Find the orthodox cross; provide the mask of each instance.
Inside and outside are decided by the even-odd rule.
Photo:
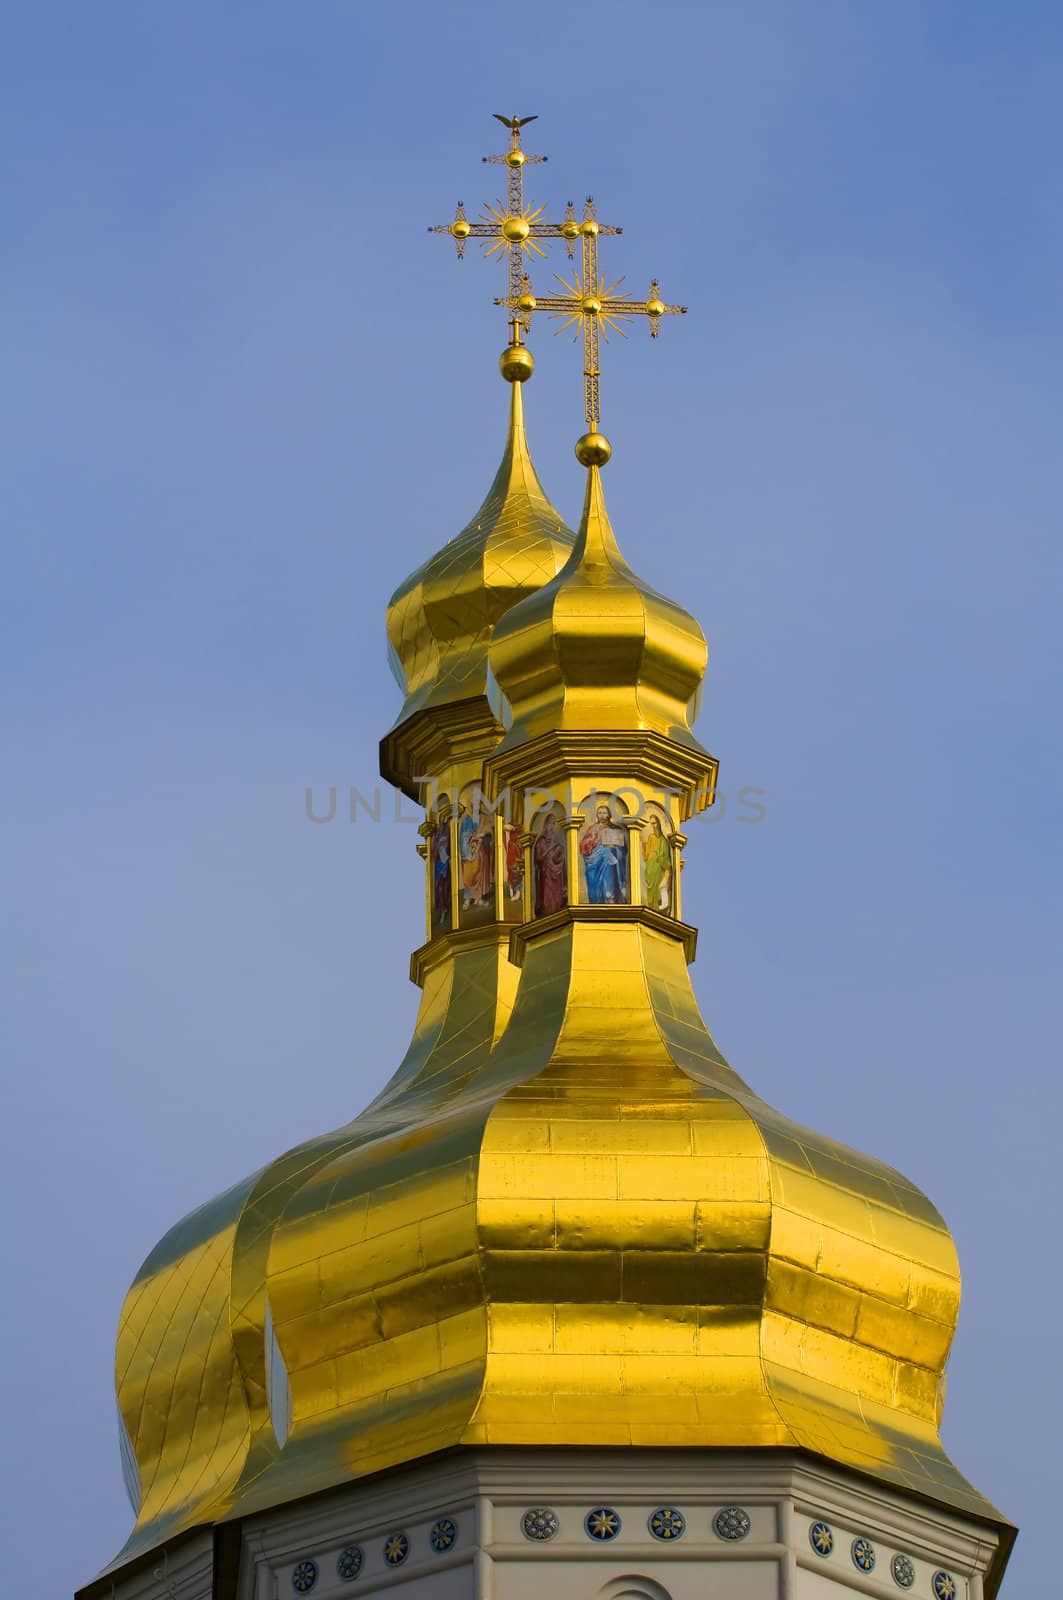
[[[598,266],[598,239],[601,234],[616,234],[622,230],[598,224],[592,199],[588,196],[582,221],[578,225],[581,242],[581,269],[571,282],[558,276],[557,281],[563,292],[545,298],[534,293],[529,276],[523,276],[517,293],[496,302],[520,313],[527,328],[535,311],[547,311],[561,322],[556,332],[575,326],[575,337],[583,336],[585,411],[588,434],[598,434],[600,423],[600,341],[608,341],[608,329],[627,337],[622,324],[635,316],[647,316],[651,337],[657,337],[662,315],[685,314],[687,307],[667,304],[661,299],[658,280],[652,280],[646,300],[627,299],[620,292],[624,279],[607,284]]]
[[[463,258],[468,238],[482,239],[487,258],[505,255],[508,264],[509,294],[504,303],[508,305],[519,298],[526,273],[526,258],[533,254],[545,258],[546,252],[539,241],[560,238],[565,240],[569,258],[573,259],[575,242],[581,235],[581,226],[570,201],[561,223],[551,223],[542,219],[546,206],[526,209],[523,185],[523,171],[526,164],[543,164],[548,157],[528,153],[521,147],[521,129],[537,117],[520,118],[493,114],[510,131],[510,147],[505,153],[482,157],[484,163],[505,165],[507,169],[507,199],[484,207],[481,221],[470,221],[460,200],[451,224],[430,227],[428,232],[449,235],[454,239],[459,259]],[[530,327],[530,315],[521,319]]]

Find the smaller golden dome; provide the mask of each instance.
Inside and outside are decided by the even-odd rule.
[[[610,446],[604,436],[593,432],[580,439],[576,454],[590,464],[583,514],[575,546],[565,567],[552,581],[508,610],[495,628],[490,653],[491,672],[512,713],[512,724],[500,749],[505,750],[550,731],[646,729],[700,750],[691,728],[708,653],[704,635],[693,617],[638,578],[621,555],[607,514],[598,465],[608,460]]]
[[[510,422],[504,455],[486,500],[468,526],[421,565],[392,596],[387,615],[390,665],[406,697],[399,718],[380,746],[382,775],[417,800],[416,772],[440,773],[453,746],[490,752],[504,732],[489,704],[487,650],[493,628],[505,611],[557,575],[571,551],[573,538],[542,489],[530,456],[524,427],[523,386],[534,365],[526,348],[511,344],[500,359],[503,375],[511,384]]]

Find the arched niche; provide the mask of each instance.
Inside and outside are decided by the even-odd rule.
[[[596,1600],[672,1600],[669,1591],[652,1578],[639,1574],[626,1574],[610,1580],[599,1589]]]

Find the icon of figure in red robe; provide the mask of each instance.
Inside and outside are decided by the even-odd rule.
[[[567,870],[564,835],[558,830],[556,816],[550,812],[545,815],[541,831],[535,843],[533,853],[533,872],[535,916],[546,916],[567,906]]]
[[[509,900],[515,902],[521,900],[522,890],[523,866],[520,839],[520,830],[516,825],[506,822],[503,826],[503,841],[507,889]]]

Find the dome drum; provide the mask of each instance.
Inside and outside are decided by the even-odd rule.
[[[429,945],[442,940],[450,950],[473,937],[477,929],[525,924],[568,906],[639,907],[678,921],[681,917],[681,877],[686,836],[678,828],[690,797],[673,783],[624,781],[597,766],[592,777],[570,778],[567,784],[504,787],[493,795],[476,783],[441,795],[419,830],[426,877],[426,934]],[[418,952],[412,972],[422,971],[425,958]],[[695,798],[704,806],[710,796],[703,788]],[[698,776],[710,776],[699,763]]]

